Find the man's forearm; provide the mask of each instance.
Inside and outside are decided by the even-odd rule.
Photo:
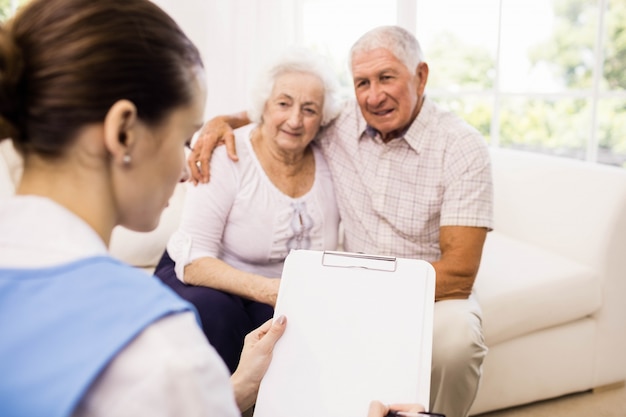
[[[218,116],[233,129],[237,129],[238,128],[246,125],[251,122],[246,111],[242,111],[240,112],[228,115]]]
[[[432,264],[435,269],[436,273],[435,301],[438,301],[448,299],[466,299],[470,296],[475,280],[476,274],[467,273],[454,272],[449,270],[443,262],[433,262]]]
[[[452,299],[467,299],[471,293],[478,271],[482,254],[482,250],[488,229],[480,227],[450,226],[442,226],[440,230],[440,240],[441,256],[439,260],[432,263],[437,275],[436,281],[435,300]]]

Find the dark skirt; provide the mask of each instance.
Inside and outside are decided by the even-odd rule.
[[[155,275],[184,299],[192,303],[198,311],[201,321],[202,329],[208,340],[222,358],[232,374],[237,367],[243,346],[243,342],[246,335],[273,316],[273,308],[269,305],[253,301],[228,293],[206,287],[183,284],[176,276],[174,269],[175,264],[166,250],[155,270]]]

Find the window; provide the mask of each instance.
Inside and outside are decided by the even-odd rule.
[[[298,26],[297,41],[325,55],[330,57],[332,66],[336,69],[345,95],[353,94],[352,81],[348,69],[348,52],[354,41],[369,29],[376,26],[396,24],[397,6],[395,2],[387,0],[301,0],[300,7],[301,24]]]
[[[626,167],[626,23],[626,2],[618,0],[438,0],[392,1],[301,0],[301,41],[332,56],[334,61],[344,66],[340,73],[344,84],[350,86],[348,73],[345,69],[347,54],[352,43],[369,28],[379,25],[413,22],[412,29],[421,43],[431,70],[427,89],[428,95],[458,114],[481,131],[491,145],[536,151]],[[415,19],[399,19],[412,13]]]
[[[185,0],[184,7],[177,0],[153,0],[166,7],[199,45],[210,63],[218,56],[220,65],[206,65],[213,99],[209,101],[209,114],[220,114],[244,108],[252,74],[257,74],[261,62],[272,52],[292,43],[307,45],[328,56],[340,77],[346,95],[353,95],[351,78],[347,66],[347,56],[352,43],[371,27],[396,23],[416,33],[431,69],[427,89],[428,95],[475,126],[492,146],[509,147],[565,156],[619,166],[626,167],[626,10],[625,0],[259,0],[232,0],[228,2],[206,2],[202,0]],[[27,0],[0,0],[0,18],[4,19]],[[196,13],[200,6],[207,12]],[[218,17],[218,21],[205,21]]]
[[[19,6],[27,2],[29,0],[0,0],[0,21],[3,22],[7,20],[11,16],[12,16]]]

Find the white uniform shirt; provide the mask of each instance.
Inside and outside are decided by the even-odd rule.
[[[229,379],[229,373],[225,365],[203,335],[192,312],[168,315],[146,328],[114,358],[91,386],[74,412],[73,417],[147,416],[156,417],[217,416],[240,416]],[[0,267],[25,268],[47,267],[71,262],[83,258],[107,254],[107,249],[97,234],[83,221],[68,210],[46,198],[31,196],[17,196],[0,201]]]

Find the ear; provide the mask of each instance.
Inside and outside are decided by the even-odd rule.
[[[104,125],[104,136],[105,146],[111,155],[114,161],[122,165],[127,165],[131,157],[131,152],[137,139],[137,134],[136,129],[138,122],[138,118],[136,106],[130,100],[119,100],[113,104],[105,116]]]
[[[259,116],[259,123],[257,124],[262,125],[264,122],[264,117],[266,113],[268,110],[268,103],[270,98],[268,97],[265,102],[263,106],[263,109],[260,115]]]
[[[417,91],[420,96],[424,94],[424,92],[428,78],[429,70],[428,64],[426,62],[422,62],[417,65],[416,69]]]

